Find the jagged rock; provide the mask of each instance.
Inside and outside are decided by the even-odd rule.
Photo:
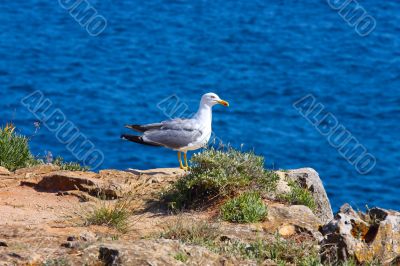
[[[0,176],[7,176],[11,174],[11,172],[7,169],[3,167],[0,166]]]
[[[44,176],[41,179],[34,187],[36,189],[40,191],[55,192],[64,191],[68,191],[77,190],[89,193],[91,195],[103,195],[106,197],[116,197],[115,192],[111,189],[107,188],[106,184],[102,180],[95,178],[97,174],[89,172],[81,172],[57,171]]]
[[[333,214],[330,203],[323,185],[321,180],[318,174],[314,169],[310,168],[302,168],[300,169],[290,170],[285,172],[285,176],[288,180],[292,180],[296,182],[301,186],[308,189],[312,194],[314,199],[317,206],[315,213],[323,223],[326,223],[333,219]]]
[[[393,264],[400,256],[400,214],[399,212],[376,208],[371,209],[366,213],[358,213],[353,210],[349,204],[344,204],[336,215],[332,221],[322,227],[321,231],[325,238],[321,242],[322,251],[321,249],[322,258],[325,262],[341,260],[354,256],[359,263],[363,263],[378,260],[385,265]]]

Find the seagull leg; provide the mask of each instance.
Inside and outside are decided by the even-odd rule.
[[[189,170],[189,167],[187,159],[187,152],[184,152],[184,156],[185,166],[186,170]]]
[[[181,156],[181,152],[178,151],[178,160],[180,165],[180,169],[184,169],[184,167],[182,163]]]

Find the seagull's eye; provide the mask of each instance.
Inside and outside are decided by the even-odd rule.
[[[213,96],[210,96],[211,99],[215,99],[217,97]]]

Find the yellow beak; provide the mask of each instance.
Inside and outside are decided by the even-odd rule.
[[[228,107],[229,105],[230,104],[226,101],[222,100],[218,100],[218,103],[224,106]]]

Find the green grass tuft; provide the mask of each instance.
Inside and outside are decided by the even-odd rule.
[[[58,157],[52,162],[52,164],[59,166],[61,170],[76,171],[86,171],[90,170],[90,168],[86,166],[82,166],[78,163],[74,162],[64,162],[63,158],[62,157]]]
[[[177,253],[174,257],[175,259],[184,263],[188,261],[187,260],[189,259],[189,257],[186,253],[182,252]]]
[[[66,260],[68,259],[62,258],[56,258],[54,259],[49,259],[42,263],[42,266],[67,266],[72,265]]]
[[[93,208],[84,214],[85,225],[102,225],[114,228],[119,231],[123,233],[127,232],[129,228],[129,218],[131,214],[131,199],[127,198],[117,199],[115,202],[102,201]]]
[[[303,188],[297,183],[291,180],[288,184],[291,190],[290,192],[279,196],[280,199],[285,201],[291,204],[303,205],[308,207],[313,211],[315,211],[317,206],[315,202],[315,200],[310,191],[305,188]]]
[[[239,223],[249,223],[261,221],[266,217],[267,213],[267,209],[259,193],[255,192],[246,192],[241,195],[235,198],[229,200],[222,206],[220,211],[222,219],[227,221]]]
[[[178,180],[164,198],[174,208],[180,209],[203,204],[219,198],[225,198],[233,196],[240,190],[258,190],[260,193],[274,191],[279,177],[274,173],[264,169],[264,160],[262,156],[257,156],[251,152],[243,152],[230,148],[223,150],[219,150],[210,148],[200,153],[194,154],[191,160],[192,165],[190,173]]]
[[[293,241],[284,239],[277,236],[274,241],[258,240],[247,243],[239,241],[235,241],[226,245],[223,250],[227,254],[237,254],[238,257],[246,259],[255,260],[260,264],[268,259],[273,261],[278,265],[297,265],[304,266],[321,265],[317,250],[312,243],[297,243]]]
[[[4,167],[11,171],[21,168],[31,166],[37,163],[30,151],[27,138],[14,132],[14,126],[8,124],[5,128],[0,128],[0,166]]]

